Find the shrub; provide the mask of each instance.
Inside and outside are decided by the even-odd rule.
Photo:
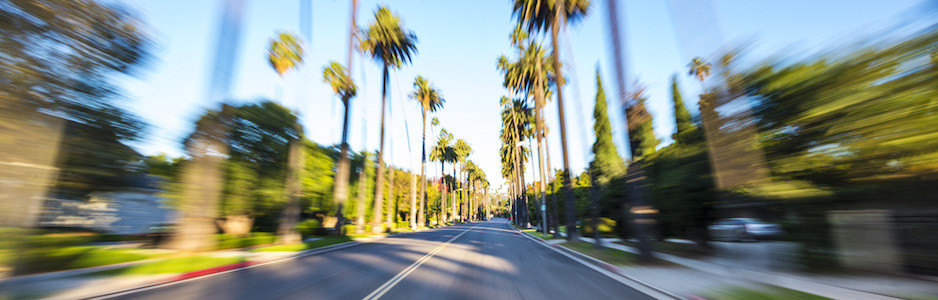
[[[306,219],[298,224],[296,228],[304,237],[313,236],[317,236],[326,235],[325,229],[323,227],[321,222],[317,219]]]
[[[614,235],[616,227],[616,221],[609,218],[600,218],[597,226],[599,230],[600,235],[604,236],[609,236]],[[593,233],[591,223],[592,225],[592,219],[583,219],[581,230],[584,236],[592,236]]]
[[[220,234],[216,236],[218,241],[217,245],[217,249],[225,249],[240,248],[272,243],[276,240],[276,236],[271,233],[257,232],[253,233],[252,232],[250,237],[242,238],[236,238],[226,234]]]

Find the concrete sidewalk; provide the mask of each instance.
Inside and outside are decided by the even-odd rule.
[[[822,275],[744,267],[739,264],[721,264],[721,258],[692,259],[656,252],[657,258],[683,266],[683,268],[671,267],[619,267],[621,272],[648,282],[677,294],[690,296],[697,295],[699,291],[711,289],[724,285],[738,286],[750,288],[762,284],[773,285],[835,299],[933,299],[938,297],[938,283],[932,281],[885,275]],[[638,249],[603,239],[603,246],[631,253],[638,253]],[[580,237],[583,241],[594,243],[592,238]]]

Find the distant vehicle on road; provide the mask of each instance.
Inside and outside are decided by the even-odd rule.
[[[775,238],[784,234],[780,225],[766,222],[753,218],[730,218],[728,219],[718,220],[708,227],[709,233],[712,239],[717,240],[746,241],[758,240]]]

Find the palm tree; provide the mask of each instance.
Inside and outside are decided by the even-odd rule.
[[[453,146],[456,162],[458,162],[464,167],[467,161],[468,157],[473,151],[470,145],[466,141],[462,139],[458,139]],[[466,202],[466,196],[467,188],[465,184],[460,184],[460,196],[462,196],[462,202]],[[463,216],[465,214],[465,210],[461,210],[460,216]],[[454,178],[463,178],[463,176],[455,177],[455,164],[454,167]],[[461,203],[459,208],[463,208],[463,203]],[[465,219],[464,216],[460,218]],[[462,171],[462,168],[459,169]]]
[[[688,74],[693,76],[698,79],[701,83],[702,90],[701,91],[702,94],[706,92],[704,84],[705,79],[711,74],[711,65],[700,57],[696,57],[688,64],[689,70]]]
[[[575,205],[573,197],[566,138],[566,133],[562,91],[561,87],[565,84],[562,76],[558,40],[559,28],[571,21],[575,22],[584,17],[589,6],[589,0],[514,0],[513,15],[517,19],[519,27],[523,27],[530,33],[538,33],[550,29],[553,66],[555,73],[554,81],[556,88],[564,169],[563,177],[566,209],[567,239],[571,241],[578,240],[576,225]]]
[[[379,150],[377,154],[378,166],[375,187],[375,212],[381,213],[381,199],[383,199],[384,172],[385,168],[383,158],[385,123],[384,119],[385,113],[389,72],[389,68],[399,68],[405,63],[410,63],[412,55],[416,52],[416,37],[414,33],[407,30],[401,26],[400,18],[396,16],[386,7],[382,6],[374,13],[375,21],[369,26],[360,42],[360,49],[370,54],[374,60],[381,63],[383,67],[382,88],[381,123],[380,129]]]
[[[447,186],[445,182],[445,163],[448,162],[448,152],[452,150],[450,144],[453,137],[445,128],[440,131],[439,136],[435,145],[431,149],[430,156],[430,160],[440,162],[441,166],[441,181],[440,185],[442,191],[440,200],[442,213],[443,215],[442,222],[445,223],[448,219],[446,215],[446,202]],[[438,122],[437,118],[434,117],[433,120]]]
[[[352,80],[347,71],[341,64],[333,61],[323,69],[323,81],[329,83],[333,92],[339,95],[345,108],[345,113],[344,113],[340,155],[334,187],[334,199],[338,205],[336,213],[337,224],[343,224],[343,207],[348,197],[348,180],[350,169],[350,164],[348,156],[349,146],[347,142],[350,108],[350,99],[356,95],[357,91],[357,87]]]
[[[522,141],[530,135],[531,119],[531,110],[525,102],[518,100],[510,101],[507,97],[503,97],[501,101],[503,106],[501,138],[503,143],[501,151],[503,167],[503,176],[507,175],[512,183],[511,188],[513,197],[514,217],[515,223],[519,225],[528,223],[520,221],[527,219],[526,210],[521,210],[524,206],[523,202],[524,186],[523,170],[529,150],[524,145]]]
[[[272,68],[281,76],[289,70],[295,68],[302,63],[304,51],[300,43],[300,39],[289,33],[282,32],[278,34],[276,39],[271,39],[268,51],[268,60]]]
[[[438,89],[427,80],[421,76],[417,76],[413,84],[414,92],[409,96],[420,104],[422,111],[422,142],[421,165],[421,173],[420,177],[421,183],[419,196],[420,200],[418,218],[418,223],[425,226],[426,217],[424,212],[426,187],[425,171],[426,159],[426,120],[428,112],[434,112],[441,107],[445,101],[440,94]]]
[[[299,199],[301,191],[299,182],[302,177],[303,155],[301,143],[302,135],[301,125],[295,124],[297,135],[290,141],[288,159],[288,172],[285,184],[287,191],[287,202],[282,213],[278,227],[278,243],[285,244],[297,243],[302,239],[296,229],[300,214]],[[303,49],[300,45],[299,38],[291,34],[280,32],[275,39],[271,39],[268,51],[268,60],[271,66],[278,74],[282,78],[285,72],[298,66],[303,60]]]
[[[547,79],[553,74],[545,49],[532,41],[527,47],[519,46],[519,56],[518,61],[512,63],[500,62],[499,67],[504,75],[503,85],[526,99],[533,94],[534,102],[534,127],[535,132],[531,137],[536,137],[538,145],[538,162],[540,173],[540,178],[546,178],[544,159],[546,151],[544,141],[545,126],[541,113],[545,104],[545,97],[550,91]],[[546,204],[546,186],[542,183],[538,189],[540,203]],[[512,35],[512,44],[517,44],[516,39],[518,28]],[[547,235],[547,226],[542,226],[543,233]],[[542,219],[546,219],[546,211],[542,211]]]

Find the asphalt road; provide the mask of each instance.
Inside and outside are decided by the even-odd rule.
[[[646,299],[650,297],[614,279],[583,265],[508,228],[504,219],[453,226],[420,232],[398,235],[351,247],[292,260],[122,295],[111,299],[345,299],[622,299]]]

